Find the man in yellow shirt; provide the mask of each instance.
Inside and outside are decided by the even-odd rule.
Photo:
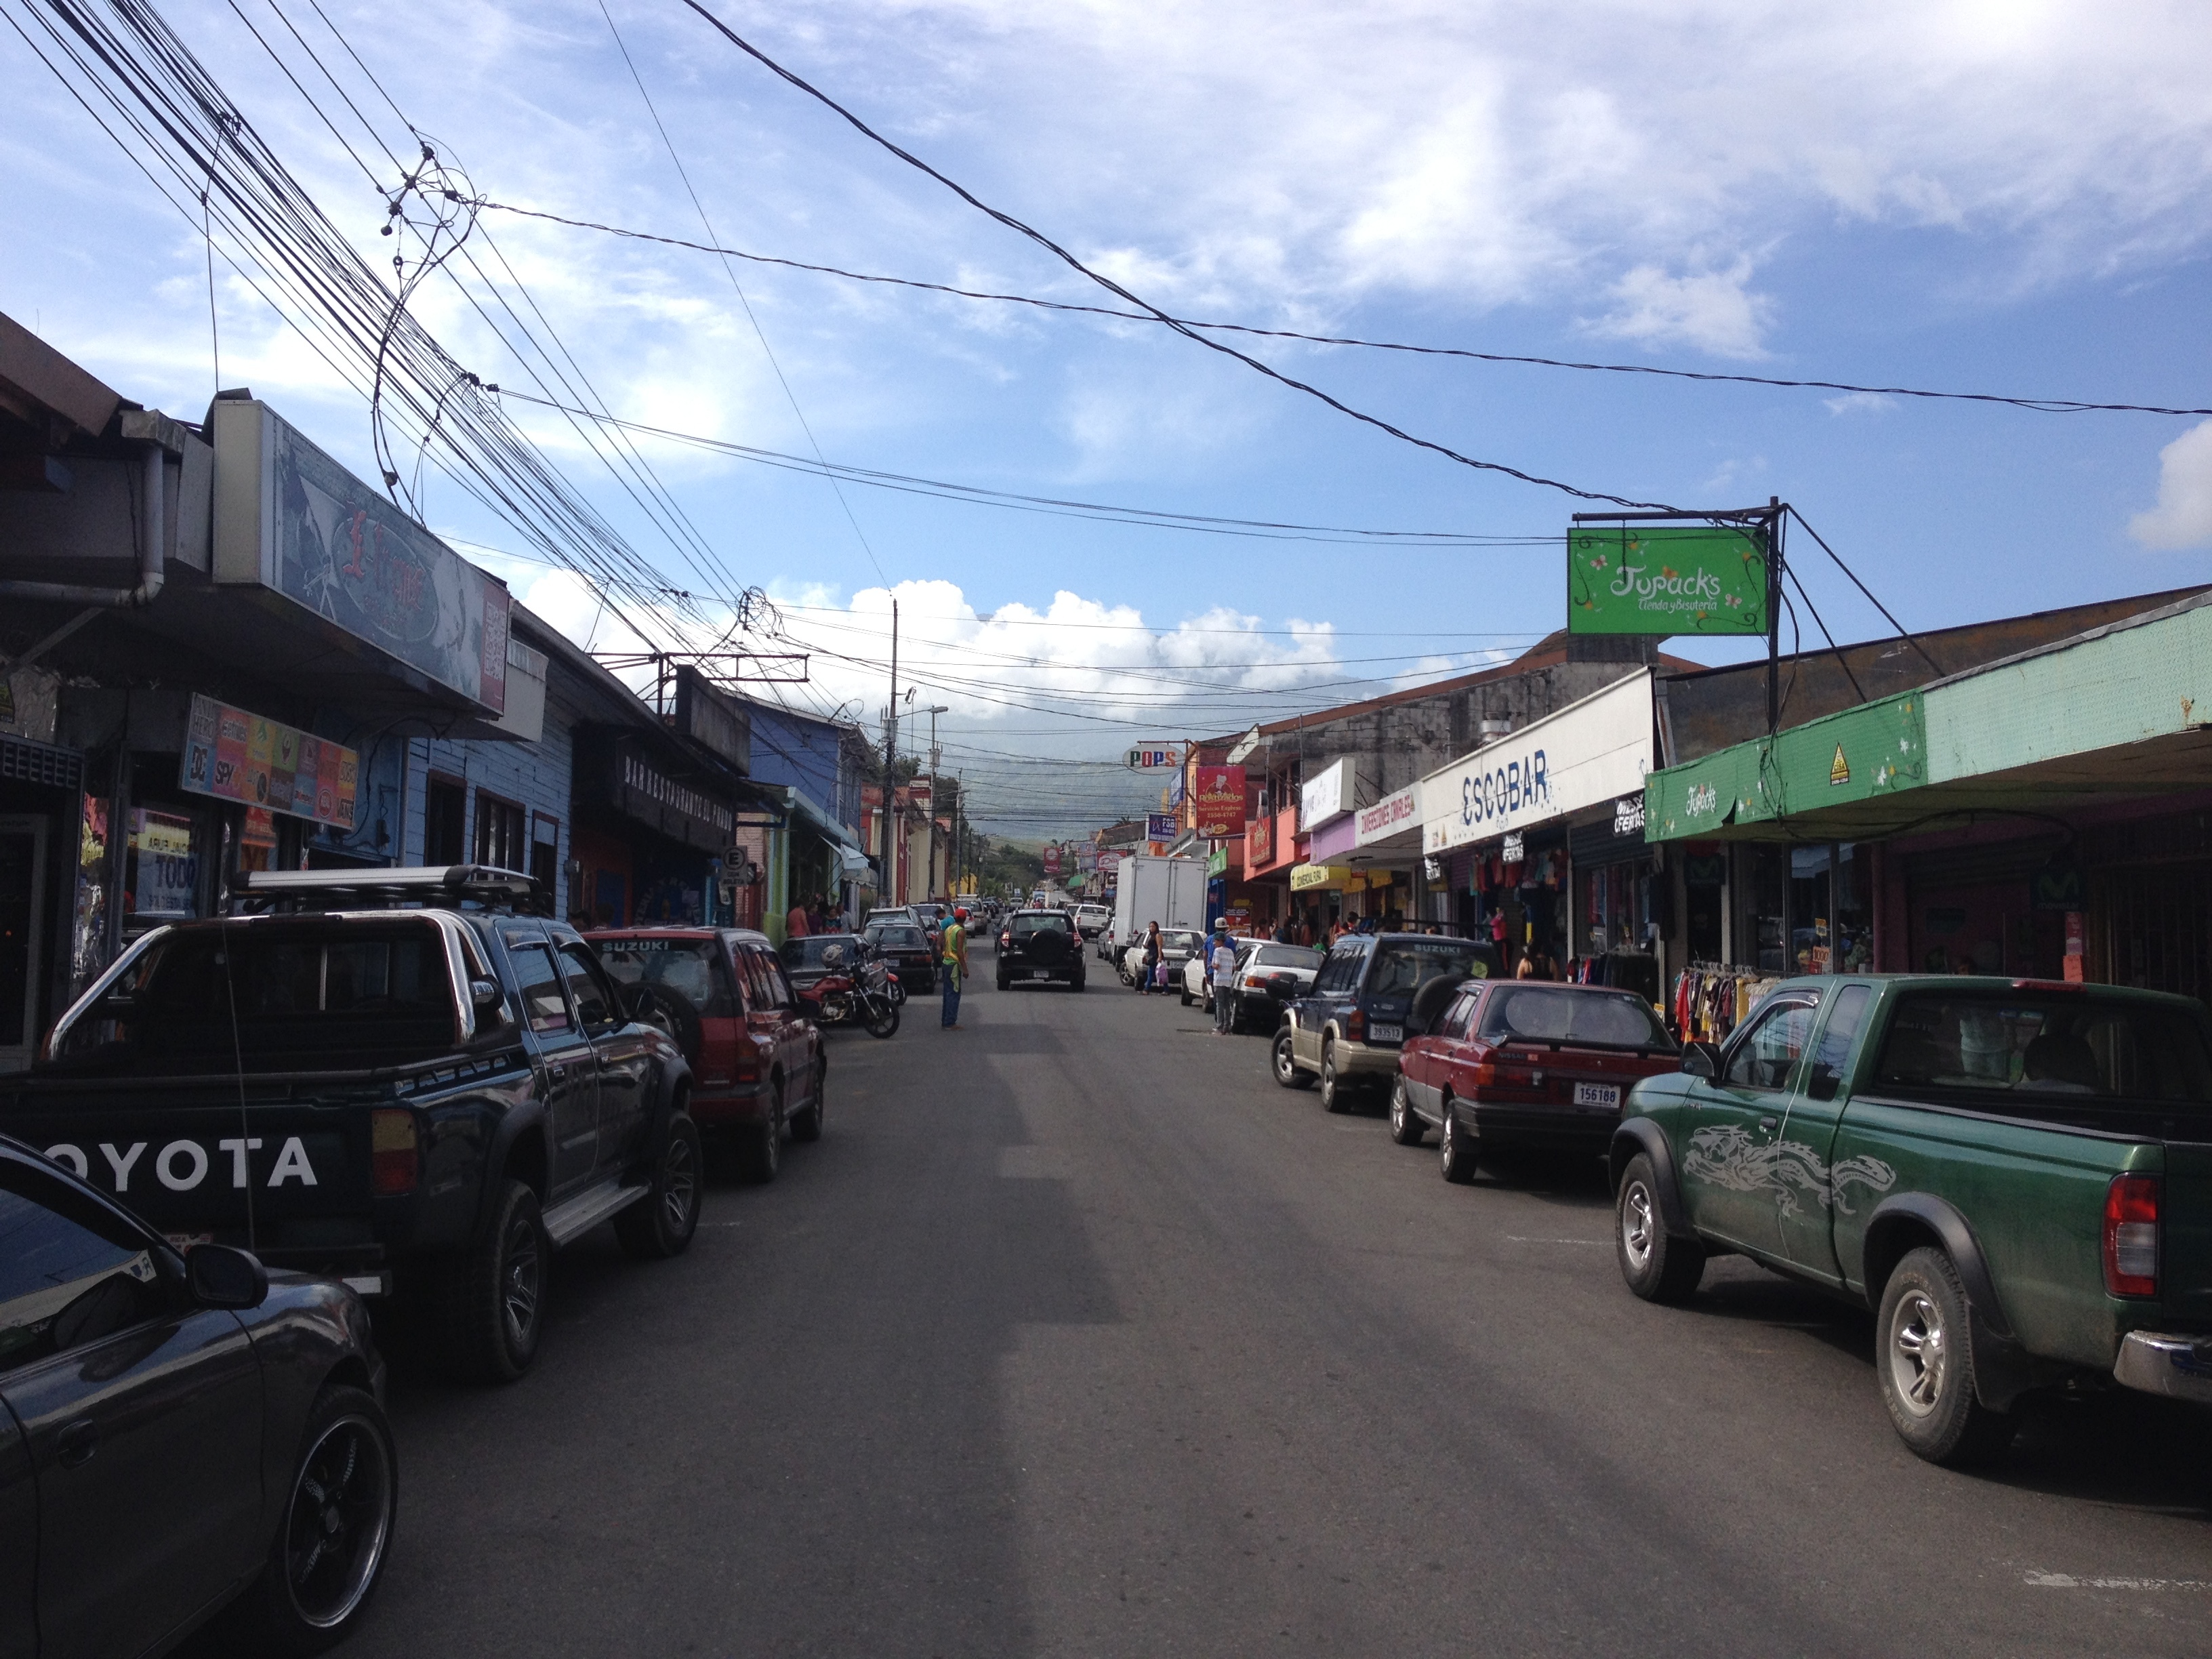
[[[940,939],[939,950],[943,997],[941,1025],[945,1029],[959,1029],[958,1014],[962,987],[968,967],[966,924],[968,914],[964,908],[955,909],[945,926]]]

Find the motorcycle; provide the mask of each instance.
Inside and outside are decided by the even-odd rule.
[[[823,954],[823,965],[827,971],[800,995],[817,1023],[825,1026],[857,1022],[872,1036],[884,1040],[896,1034],[901,1022],[901,1012],[884,988],[885,975],[880,962],[861,963],[856,975],[846,966],[842,949],[834,946]]]

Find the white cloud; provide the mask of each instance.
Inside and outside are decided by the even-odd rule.
[[[2212,543],[2212,419],[2191,428],[2161,449],[2160,484],[2156,506],[2131,518],[2129,534],[2144,546],[2161,550],[2181,550]]]
[[[1839,417],[1856,415],[1877,416],[1893,410],[1898,405],[1895,399],[1884,394],[1869,392],[1854,392],[1822,400],[1832,414]]]
[[[1670,276],[1656,265],[1633,268],[1611,289],[1615,310],[1590,326],[1593,332],[1655,346],[1685,343],[1719,356],[1743,359],[1764,356],[1763,337],[1774,316],[1774,301],[1747,289],[1753,267],[1748,258],[1739,258],[1727,270]]]

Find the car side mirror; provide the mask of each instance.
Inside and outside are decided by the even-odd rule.
[[[478,1008],[495,1006],[503,1002],[503,994],[496,981],[485,978],[472,980],[470,988],[472,1003]]]
[[[245,1310],[258,1307],[266,1299],[270,1283],[267,1270],[257,1256],[245,1250],[219,1244],[205,1243],[193,1247],[185,1256],[188,1285],[194,1301],[203,1307]]]
[[[1693,1041],[1684,1044],[1680,1062],[1680,1072],[1688,1076],[1711,1080],[1719,1075],[1719,1050],[1716,1045],[1707,1042]]]

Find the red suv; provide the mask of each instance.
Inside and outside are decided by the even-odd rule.
[[[1606,1155],[1629,1090],[1641,1078],[1678,1069],[1680,1052],[1649,1002],[1628,990],[1541,981],[1473,979],[1451,990],[1441,981],[1418,998],[1399,1065],[1389,1109],[1392,1135],[1401,1146],[1418,1146],[1431,1124],[1440,1131],[1442,1172],[1448,1182],[1468,1182],[1483,1152],[1504,1146]],[[1442,1010],[1433,1021],[1420,1018],[1433,1006]]]
[[[703,1133],[735,1137],[748,1178],[759,1182],[775,1179],[786,1127],[793,1141],[813,1142],[821,1135],[827,1063],[818,1028],[803,1013],[769,939],[752,931],[671,926],[600,930],[586,934],[612,977],[652,994],[639,1016],[659,1026],[678,1043],[693,1072],[690,1115]]]

